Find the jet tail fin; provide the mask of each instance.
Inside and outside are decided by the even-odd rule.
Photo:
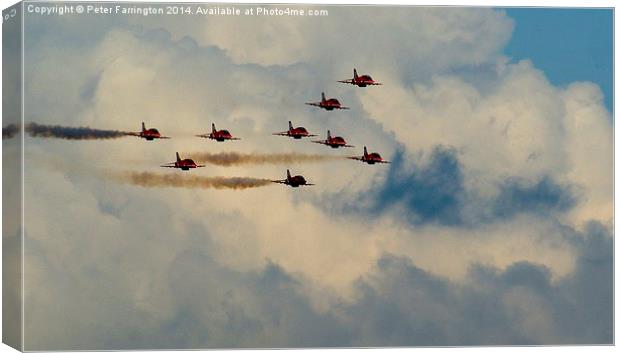
[[[325,94],[323,91],[321,94],[321,98],[324,103],[326,101]]]
[[[354,67],[354,78],[357,79],[358,77],[357,71]]]
[[[289,130],[292,130],[293,128],[292,122],[291,121],[287,122],[289,123]]]
[[[215,133],[216,132],[216,128],[214,123],[212,123],[212,132]]]
[[[177,162],[180,162],[181,160],[180,156],[178,152],[176,152],[176,158]]]
[[[290,169],[289,171],[287,168],[287,179],[291,179]]]
[[[328,140],[331,139],[331,134],[330,130],[327,130],[327,138]]]
[[[368,147],[364,146],[364,156],[367,157],[368,155],[367,148]]]
[[[143,121],[142,123],[142,130],[143,132],[146,131],[145,123]]]

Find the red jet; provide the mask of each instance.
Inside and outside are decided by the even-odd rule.
[[[172,168],[178,168],[184,171],[188,171],[190,169],[205,167],[205,165],[198,165],[191,159],[181,159],[178,152],[176,154],[176,161],[161,166],[161,167]]]
[[[298,127],[294,128],[290,120],[289,123],[289,130],[287,131],[277,133],[273,133],[273,135],[284,136],[291,137],[295,139],[300,139],[303,137],[313,137],[318,135],[309,134],[309,132],[303,127]]]
[[[135,132],[129,133],[129,135],[134,136],[140,137],[146,139],[147,141],[151,141],[155,139],[168,139],[171,137],[162,136],[158,130],[154,128],[146,129],[145,124],[146,123],[142,122],[142,128],[141,132]]]
[[[371,85],[382,85],[382,83],[376,82],[368,75],[364,75],[358,76],[356,69],[354,69],[354,75],[353,79],[343,80],[337,82],[355,85],[359,87],[365,87]]]
[[[325,140],[314,141],[310,141],[314,143],[323,144],[329,146],[333,148],[346,147],[353,147],[355,146],[349,145],[348,145],[344,139],[345,138],[339,137],[341,136],[332,137],[329,129],[327,132],[327,139]]]
[[[196,136],[210,139],[215,140],[218,142],[222,142],[226,140],[240,140],[240,138],[233,137],[229,131],[227,130],[217,130],[214,123],[212,123],[212,132],[208,134],[196,135]]]
[[[366,163],[370,165],[377,163],[391,163],[391,162],[383,160],[383,158],[377,153],[368,153],[367,150],[366,146],[364,146],[364,155],[360,157],[347,157],[347,158],[360,161]]]
[[[288,185],[295,188],[301,186],[312,186],[316,184],[312,184],[308,183],[307,182],[304,177],[300,175],[292,176],[291,175],[289,170],[287,168],[287,178],[283,180],[273,180],[270,182],[277,183]]]
[[[349,108],[341,105],[341,104],[337,99],[333,98],[327,99],[326,100],[325,95],[322,91],[321,96],[321,102],[304,103],[307,105],[315,106],[321,108],[322,108],[328,111],[331,111],[335,109],[351,109]]]

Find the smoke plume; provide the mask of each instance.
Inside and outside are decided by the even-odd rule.
[[[19,129],[17,125],[13,124],[10,124],[5,127],[2,128],[2,139],[9,139],[14,137],[19,131]]]
[[[305,163],[319,162],[333,160],[343,158],[339,156],[309,154],[287,153],[263,154],[245,154],[234,152],[210,153],[192,153],[187,156],[203,163],[207,163],[220,166],[230,166],[248,164],[282,164]]]
[[[118,182],[145,187],[170,187],[214,189],[234,189],[238,190],[265,186],[271,184],[270,180],[246,177],[207,177],[182,174],[158,174],[150,172],[126,172],[111,175],[113,179]]]
[[[42,125],[34,123],[30,123],[26,125],[25,129],[31,137],[53,138],[57,138],[71,140],[82,140],[105,139],[113,139],[131,135],[127,132],[114,130],[106,130],[92,129],[88,127],[68,127],[53,125]]]

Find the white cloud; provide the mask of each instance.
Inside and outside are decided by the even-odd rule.
[[[357,6],[354,11],[342,6],[305,6],[305,8],[328,9],[329,17],[273,17],[251,16],[243,17],[213,16],[204,21],[182,21],[173,17],[157,18],[153,17],[131,18],[131,22],[150,28],[163,27],[170,31],[176,40],[188,35],[204,46],[214,45],[224,50],[236,64],[258,64],[264,66],[302,64],[311,67],[311,76],[301,82],[307,84],[320,83],[323,89],[328,89],[334,84],[334,80],[350,78],[354,66],[364,73],[369,73],[378,80],[392,83],[401,81],[409,83],[421,79],[426,80],[435,73],[465,66],[486,64],[500,57],[500,51],[510,37],[514,24],[501,10],[465,8],[401,7]]]
[[[561,182],[575,185],[581,192],[579,202],[568,222],[581,227],[587,220],[595,219],[608,224],[611,219],[612,164],[611,157],[612,150],[611,119],[604,107],[599,89],[592,84],[578,83],[563,89],[552,86],[543,75],[527,61],[501,67],[491,87],[483,90],[454,75],[436,76],[430,85],[417,84],[410,88],[393,86],[374,92],[365,92],[362,96],[362,103],[368,114],[379,122],[415,155],[416,151],[429,152],[437,143],[455,147],[463,167],[467,188],[485,195],[494,195],[503,181],[510,177],[519,177],[534,181],[548,175]],[[411,160],[415,169],[426,162],[422,160]]]

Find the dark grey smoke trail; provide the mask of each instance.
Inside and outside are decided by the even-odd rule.
[[[5,127],[2,128],[2,139],[9,139],[14,137],[19,131],[19,127],[15,124],[10,124]]]
[[[26,125],[25,129],[28,134],[33,137],[50,138],[55,138],[71,140],[83,140],[106,139],[113,139],[127,136],[131,133],[115,130],[106,130],[92,129],[88,127],[69,127],[53,125],[42,125],[34,123],[30,123]]]

